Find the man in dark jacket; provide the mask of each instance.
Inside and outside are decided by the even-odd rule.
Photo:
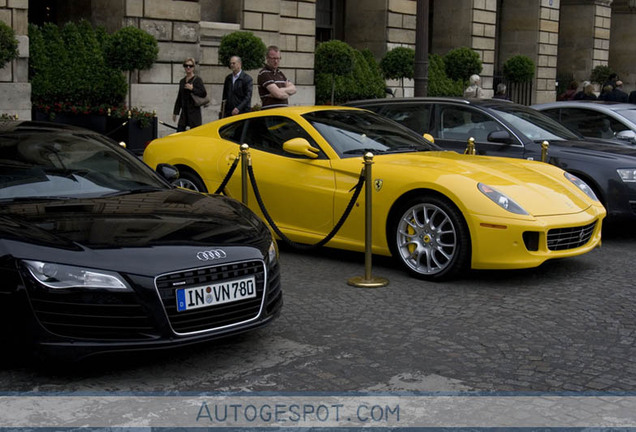
[[[242,113],[249,112],[251,108],[251,101],[253,89],[253,80],[251,76],[242,71],[242,63],[241,58],[237,56],[233,56],[230,60],[230,68],[233,72],[225,78],[222,97],[222,108],[221,117],[225,117]]]

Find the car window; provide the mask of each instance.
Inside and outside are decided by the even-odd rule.
[[[257,117],[247,120],[247,126],[243,139],[243,143],[247,143],[251,148],[275,154],[284,155],[288,157],[304,158],[307,156],[289,154],[283,150],[283,144],[287,141],[294,138],[304,138],[314,147],[318,147],[315,141],[303,128],[290,118],[282,116],[266,116],[264,117]]]
[[[389,104],[385,105],[380,109],[377,112],[419,133],[419,134],[430,133],[430,128],[431,104],[425,104],[419,103],[417,104]]]
[[[486,142],[489,134],[495,131],[505,130],[498,122],[486,114],[467,107],[447,106],[440,107],[440,129],[438,134],[440,138],[454,140],[465,140],[472,137],[479,142]]]
[[[577,131],[586,137],[609,139],[614,138],[616,133],[628,128],[615,119],[601,112],[580,108],[561,108],[561,123],[573,130]]]
[[[549,141],[574,140],[579,139],[581,135],[572,131],[548,116],[540,112],[530,108],[512,104],[488,108],[506,123],[528,139],[537,142],[546,140]]]
[[[283,116],[269,116],[265,117],[258,117],[230,124],[223,127],[219,130],[220,136],[224,139],[240,144],[247,143],[251,148],[271,153],[297,158],[304,158],[305,156],[299,155],[295,155],[288,153],[283,150],[283,145],[287,140],[298,137],[307,139],[312,146],[320,148],[315,141],[302,127],[292,120]],[[326,157],[320,154],[319,158]]]
[[[240,121],[221,127],[219,133],[222,138],[239,144],[243,144],[243,132],[246,121]]]

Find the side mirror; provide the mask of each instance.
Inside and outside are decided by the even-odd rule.
[[[311,146],[307,139],[303,138],[293,138],[283,143],[283,150],[289,153],[306,156],[313,159],[318,157],[319,149]]]
[[[494,131],[488,134],[487,139],[488,141],[493,142],[507,144],[512,144],[514,141],[512,137],[508,131],[502,130],[504,131]]]
[[[169,164],[163,163],[158,164],[156,169],[157,173],[167,181],[171,182],[179,178],[179,173],[178,169],[174,166]]]
[[[627,141],[636,141],[636,134],[634,131],[630,130],[624,130],[622,131],[621,131],[616,134],[616,138]]]
[[[427,133],[424,133],[423,136],[424,138],[432,143],[436,142],[435,141],[434,138],[431,134]]]

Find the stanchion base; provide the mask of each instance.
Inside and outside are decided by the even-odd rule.
[[[348,285],[357,287],[370,288],[378,288],[386,286],[389,284],[389,280],[385,278],[379,277],[371,277],[369,280],[364,277],[360,276],[358,277],[352,277],[347,281]]]

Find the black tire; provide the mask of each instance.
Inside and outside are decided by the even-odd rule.
[[[194,171],[180,169],[180,174],[179,178],[171,182],[173,185],[192,190],[205,193],[207,189],[204,183],[198,175]]]
[[[392,254],[409,273],[421,279],[438,281],[455,277],[465,271],[469,265],[471,257],[471,248],[469,231],[462,215],[455,205],[445,198],[429,195],[422,195],[407,202],[397,210],[392,218],[388,233],[388,240]]]

